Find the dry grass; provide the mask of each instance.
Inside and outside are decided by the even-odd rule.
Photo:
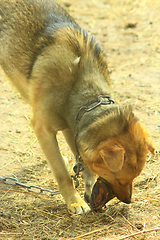
[[[14,187],[2,184],[0,185],[1,189],[0,214],[1,219],[0,226],[0,239],[48,239],[125,239],[124,237],[131,239],[159,239],[160,237],[159,218],[160,194],[158,196],[160,175],[152,172],[151,165],[152,162],[156,162],[159,158],[159,154],[157,154],[156,158],[150,157],[149,162],[147,163],[142,176],[135,181],[133,201],[131,205],[124,204],[115,199],[109,202],[105,208],[100,212],[91,212],[87,214],[75,216],[68,213],[65,205],[61,197],[61,195],[51,196],[43,194],[28,193],[25,189],[21,189],[18,187]],[[22,169],[20,173],[15,176],[24,183],[29,184],[40,185],[36,175],[40,178],[44,175],[48,175],[45,161],[26,169]],[[56,189],[56,185],[50,180],[50,175],[41,186],[52,189]],[[83,195],[83,182],[80,182],[79,192]],[[152,232],[144,232],[152,228]],[[140,234],[131,236],[137,232]]]

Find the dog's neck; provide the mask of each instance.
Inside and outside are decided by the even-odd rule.
[[[75,141],[75,143],[77,151],[77,157],[78,161],[82,161],[82,159],[79,152],[77,143],[77,139],[79,131],[85,126],[88,121],[86,122],[85,120],[83,124],[80,123],[82,117],[87,113],[91,111],[93,111],[101,106],[103,106],[113,104],[115,103],[114,100],[111,99],[109,95],[99,95],[97,98],[86,105],[80,107],[75,118],[76,124]],[[100,111],[101,113],[101,110]]]

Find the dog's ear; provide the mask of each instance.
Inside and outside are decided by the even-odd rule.
[[[155,148],[152,142],[151,138],[150,137],[147,141],[148,148],[150,152],[154,155],[155,155]]]
[[[101,157],[102,158],[104,162],[107,166],[110,171],[114,173],[120,171],[122,168],[124,161],[124,154],[125,152],[123,148],[119,146],[115,145],[114,146],[110,146],[106,145],[106,146],[102,148],[99,152],[99,157]]]
[[[146,127],[146,126],[141,123],[141,127],[143,132],[146,143],[147,143],[148,149],[154,156],[155,154],[155,148],[152,141],[151,136],[151,135]]]

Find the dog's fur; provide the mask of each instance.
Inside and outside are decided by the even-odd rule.
[[[113,98],[110,80],[107,68],[106,57],[96,42],[94,38],[90,38],[87,32],[83,31],[69,15],[66,11],[61,8],[54,0],[0,0],[0,62],[5,72],[23,96],[30,104],[33,110],[33,118],[32,123],[39,142],[48,161],[59,186],[59,189],[65,200],[68,208],[72,213],[77,213],[86,212],[90,209],[88,205],[79,195],[74,187],[59,150],[56,135],[58,131],[63,131],[64,135],[74,154],[76,154],[76,150],[74,138],[75,131],[78,131],[77,140],[77,145],[82,158],[86,166],[83,172],[83,176],[85,180],[85,193],[88,199],[97,175],[101,176],[110,183],[114,193],[119,199],[127,203],[131,201],[133,179],[139,175],[143,168],[148,150],[154,154],[154,148],[148,131],[134,116],[130,106],[119,106],[117,103],[108,105],[102,105],[89,112],[82,114],[80,122],[76,124],[75,117],[80,107],[89,103],[100,95],[108,95]]]

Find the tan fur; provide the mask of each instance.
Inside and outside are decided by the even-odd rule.
[[[142,171],[145,161],[148,149],[154,154],[154,148],[149,134],[145,127],[140,124],[134,117],[130,106],[121,107],[117,104],[106,105],[102,105],[89,112],[82,114],[80,122],[76,123],[75,118],[80,107],[89,103],[100,95],[108,95],[113,99],[113,94],[109,77],[105,55],[96,42],[94,38],[90,38],[89,34],[81,29],[69,15],[58,5],[52,0],[41,0],[37,1],[29,0],[2,0],[0,4],[0,62],[6,74],[14,84],[31,106],[33,111],[33,117],[32,124],[39,142],[58,183],[59,189],[65,200],[68,208],[73,213],[80,213],[89,211],[89,206],[81,198],[74,188],[73,183],[65,165],[58,146],[56,135],[58,131],[62,131],[73,153],[76,154],[76,149],[74,139],[74,135],[76,131],[78,132],[77,139],[77,144],[81,155],[86,165],[83,175],[85,182],[85,190],[88,197],[90,196],[97,174],[107,180],[111,185],[116,196],[122,201],[126,199],[130,200],[132,189],[132,181]],[[59,24],[54,19],[54,13]]]
[[[100,120],[98,121],[103,121],[97,124],[98,120],[92,124],[91,129],[87,133],[87,138],[83,139],[83,137],[81,138],[81,142],[79,142],[79,147],[81,155],[84,161],[91,170],[108,181],[111,185],[114,192],[119,199],[123,201],[131,200],[132,190],[132,183],[134,178],[138,176],[141,172],[145,164],[146,157],[149,150],[154,155],[154,147],[152,143],[150,135],[146,127],[139,122],[130,111],[130,108],[127,107],[131,115],[126,122],[123,127],[123,119],[121,119],[120,123],[124,129],[122,132],[119,132],[116,121],[113,121],[113,116],[111,112],[112,125],[108,126],[109,128],[103,126],[104,122],[106,124],[109,115],[106,116],[106,120]],[[105,140],[101,141],[101,138],[97,139],[96,138],[97,144],[93,149],[91,144],[94,138],[94,134],[92,134],[92,130],[93,132],[97,131],[99,136],[103,135]],[[116,123],[115,128],[113,125]]]

